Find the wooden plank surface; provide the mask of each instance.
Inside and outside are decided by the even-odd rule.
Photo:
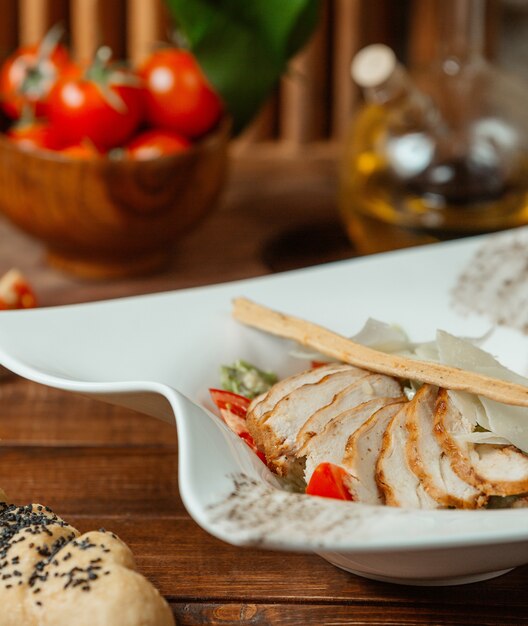
[[[73,447],[23,446],[10,447],[3,443],[1,450],[2,466],[7,468],[10,476],[2,481],[2,487],[8,495],[18,503],[26,503],[31,500],[47,505],[66,517],[75,513],[81,514],[110,512],[115,515],[133,515],[147,512],[153,515],[171,514],[176,517],[185,515],[178,493],[176,448],[169,446],[123,446]]]
[[[173,609],[180,626],[194,626],[200,624],[209,624],[219,626],[230,624],[251,626],[265,624],[279,624],[283,626],[297,626],[308,623],[338,626],[347,626],[369,624],[381,626],[400,625],[410,623],[409,617],[412,613],[416,618],[415,624],[450,624],[464,626],[468,624],[478,624],[482,626],[497,626],[497,624],[521,624],[528,623],[528,618],[521,613],[498,611],[489,612],[485,609],[472,607],[461,610],[439,605],[425,609],[412,606],[394,607],[388,612],[385,607],[372,610],[371,606],[343,606],[311,605],[307,606],[274,604],[267,605],[259,604],[216,604],[198,605],[190,604],[174,604]]]
[[[116,531],[133,549],[140,569],[168,599],[180,625],[215,624],[260,625],[429,624],[526,624],[528,566],[491,581],[453,588],[435,588],[396,586],[362,579],[337,569],[315,555],[281,553],[236,548],[211,537],[194,523],[185,512],[177,491],[177,436],[173,426],[136,413],[11,377],[0,382],[0,484],[16,502],[43,501],[83,531],[103,527]],[[336,182],[333,151],[326,148],[292,160],[267,147],[257,154],[247,154],[234,162],[230,186],[217,212],[176,246],[172,266],[166,274],[147,278],[99,283],[79,281],[50,269],[44,264],[42,247],[4,223],[0,223],[0,272],[15,264],[26,272],[34,284],[42,304],[53,305],[171,289],[249,276],[354,255],[341,233],[335,210]]]
[[[18,377],[12,376],[0,384],[0,447],[6,441],[11,446],[29,446],[33,445],[58,447],[112,445],[177,445],[176,433],[173,426],[150,417],[130,411],[116,414],[113,406],[85,397],[75,395],[75,416],[68,414],[67,407],[62,408],[62,403],[67,400],[63,391],[28,382],[22,386]]]

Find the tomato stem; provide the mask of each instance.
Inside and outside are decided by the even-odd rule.
[[[179,49],[190,51],[190,43],[187,37],[181,28],[176,25],[170,32],[168,37],[173,46]]]
[[[57,46],[65,32],[64,25],[60,22],[50,28],[43,38],[38,48],[37,57],[37,66],[42,62],[50,58],[54,50]]]

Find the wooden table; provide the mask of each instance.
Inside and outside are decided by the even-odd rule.
[[[44,502],[83,531],[103,526],[118,533],[133,549],[140,569],[170,601],[179,624],[310,625],[365,624],[528,624],[528,566],[489,582],[451,588],[406,587],[384,584],[362,579],[338,570],[316,556],[238,549],[210,537],[189,518],[179,498],[177,480],[177,440],[174,427],[139,414],[13,378],[0,383],[0,484],[17,503]],[[52,305],[166,290],[239,278],[354,255],[340,231],[334,208],[336,184],[332,151],[322,147],[301,158],[278,157],[272,150],[235,159],[230,186],[218,211],[178,246],[170,272],[155,277],[107,282],[84,282],[60,274],[44,266],[41,247],[0,222],[0,272],[15,264],[25,272],[36,287],[41,305]]]

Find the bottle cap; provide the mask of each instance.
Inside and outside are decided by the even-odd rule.
[[[374,44],[366,47],[359,51],[354,58],[351,65],[351,72],[353,80],[361,87],[367,88],[379,85],[386,81],[392,74],[397,64],[397,59],[392,49],[383,44]]]

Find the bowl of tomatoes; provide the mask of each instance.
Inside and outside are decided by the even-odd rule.
[[[155,50],[136,71],[113,62],[108,48],[100,49],[90,65],[76,65],[52,31],[39,45],[19,49],[5,61],[0,71],[0,93],[2,112],[0,123],[0,210],[17,226],[46,244],[48,261],[55,266],[87,277],[113,277],[146,273],[162,269],[169,262],[176,241],[211,210],[225,182],[230,123],[220,98],[211,87],[191,53],[172,47]]]

